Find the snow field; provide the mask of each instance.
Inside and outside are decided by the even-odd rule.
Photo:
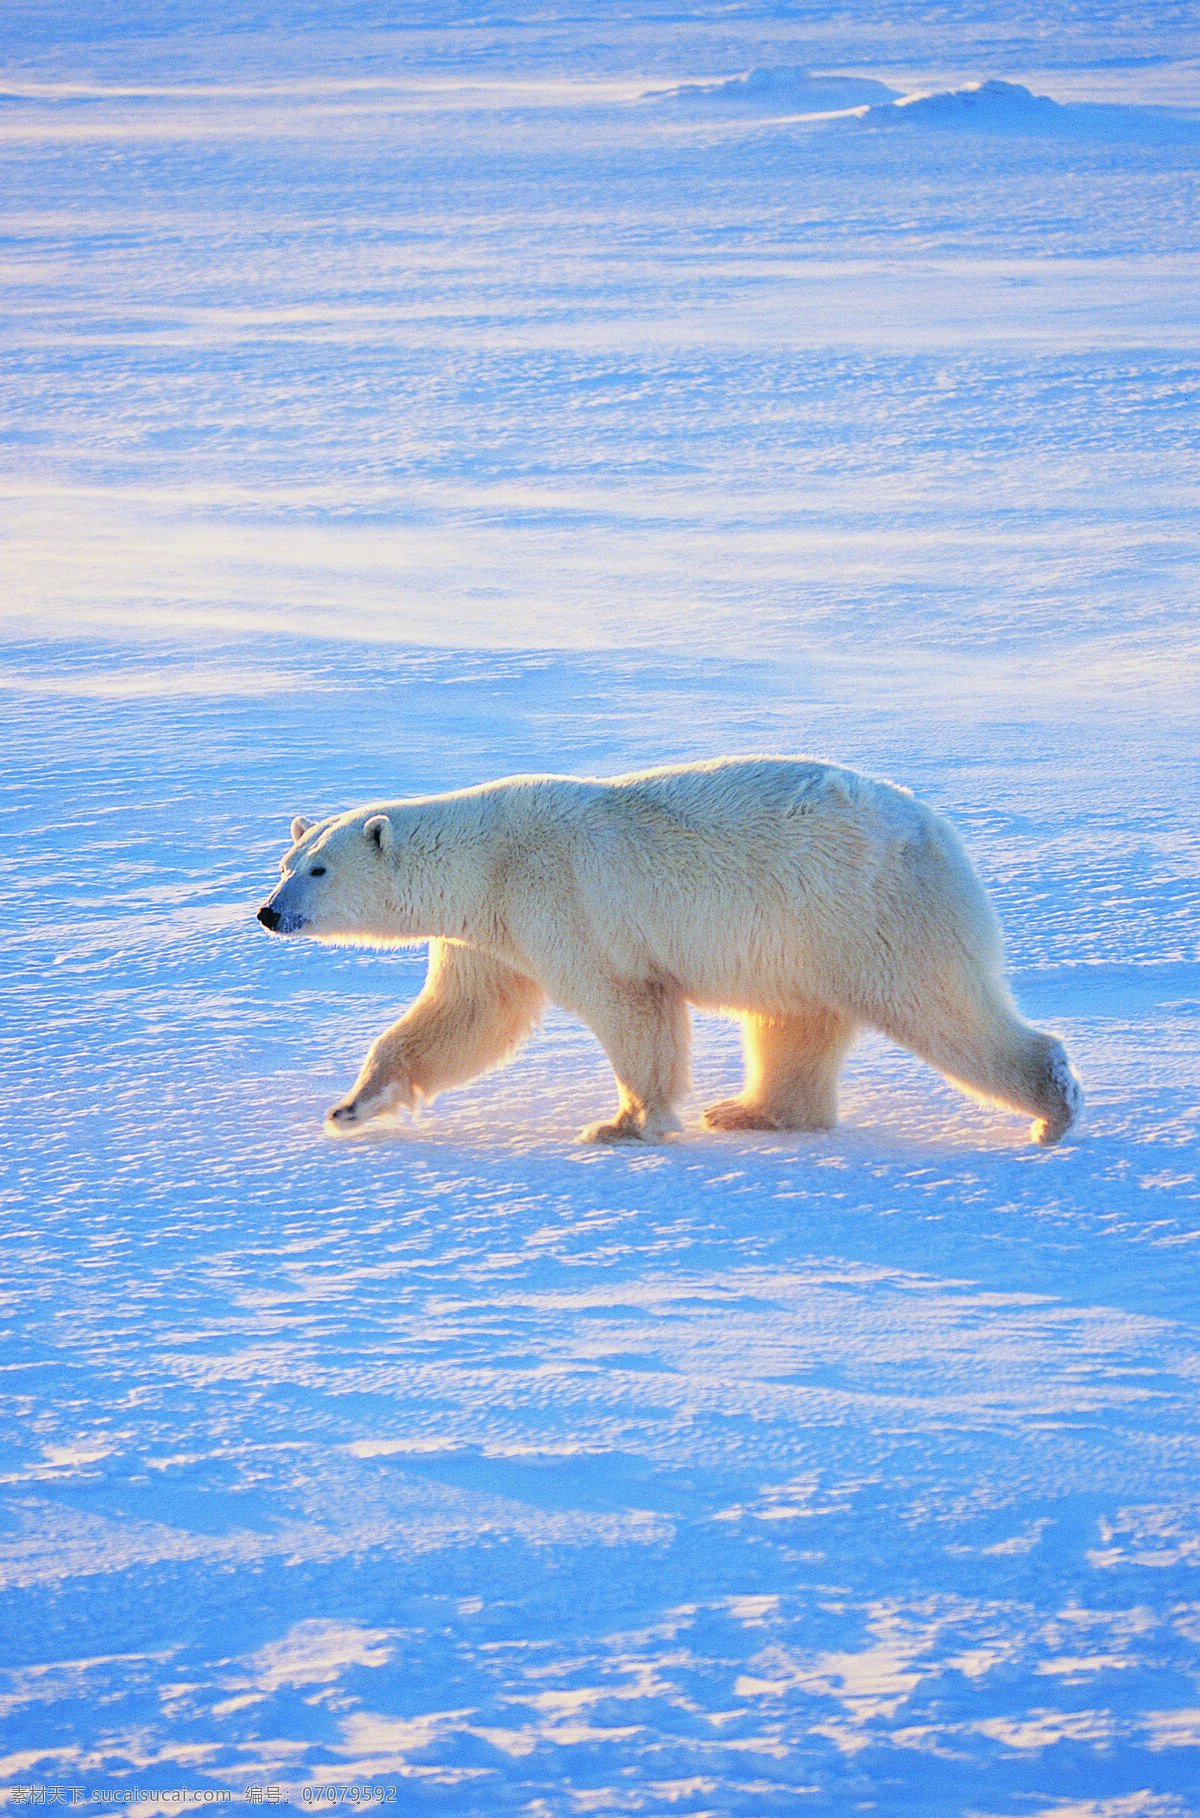
[[[1197,1061],[1195,139],[1188,71],[1172,14],[1090,9],[1047,38],[1033,14],[966,9],[953,32],[909,8],[837,21],[699,12],[691,23],[619,19],[592,5],[527,24],[412,11],[402,43],[349,7],[281,36],[124,10],[114,23],[19,7],[0,127],[6,182],[5,724],[4,1406],[0,1788],[10,1804],[40,1788],[283,1791],[298,1805],[328,1785],[392,1785],[402,1813],[902,1813],[1174,1818],[1200,1810],[1200,1509],[1197,1498]],[[701,1018],[687,1135],[660,1150],[592,1153],[572,1138],[612,1097],[593,1039],[557,1013],[512,1068],[356,1142],[330,1143],[319,1120],[422,975],[420,959],[270,944],[254,924],[293,815],[540,767],[604,774],[679,756],[808,749],[910,784],[960,826],[1000,909],[1022,1007],[1067,1038],[1089,1098],[1079,1139],[1050,1153],[877,1040],[851,1057],[841,1130],[813,1138],[704,1136],[698,1107],[737,1079],[736,1031]],[[797,67],[936,94],[993,73],[1062,104],[1054,116],[1003,92],[890,120],[807,121]],[[757,69],[784,112],[725,97],[637,98]]]

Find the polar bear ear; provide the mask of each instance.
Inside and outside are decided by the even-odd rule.
[[[381,814],[370,817],[364,824],[364,835],[374,841],[380,852],[385,853],[390,849],[393,837],[392,825],[387,815]]]
[[[316,823],[311,820],[301,816],[296,816],[291,823],[291,834],[293,843],[297,843]]]

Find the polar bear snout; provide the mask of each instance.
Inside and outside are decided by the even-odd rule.
[[[305,927],[307,918],[293,913],[279,911],[269,899],[257,912],[257,919],[268,931],[285,935],[299,932]]]

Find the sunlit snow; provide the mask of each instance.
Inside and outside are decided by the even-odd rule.
[[[1200,1810],[1200,1060],[1197,556],[1200,94],[1193,32],[1179,9],[698,6],[665,13],[589,0],[507,12],[461,4],[204,9],[12,0],[0,66],[4,798],[6,915],[0,1799],[12,1804],[191,1803],[389,1803],[402,1814],[970,1814],[985,1818],[1183,1818]],[[609,774],[672,759],[761,750],[814,752],[912,786],[960,827],[999,908],[1022,1008],[1066,1038],[1088,1092],[1081,1130],[1053,1151],[875,1037],[853,1052],[837,1132],[739,1138],[703,1134],[699,1107],[738,1079],[737,1031],[696,1019],[696,1090],[678,1143],[601,1153],[573,1141],[614,1095],[595,1039],[557,1011],[510,1068],[351,1142],[327,1139],[320,1118],[422,977],[422,958],[269,942],[255,922],[293,817],[535,769]]]

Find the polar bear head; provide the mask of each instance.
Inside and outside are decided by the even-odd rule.
[[[273,934],[303,934],[320,940],[353,942],[395,937],[392,928],[395,905],[394,829],[388,814],[367,809],[315,823],[299,816],[291,823],[292,845],[280,862],[281,881],[257,913],[257,919]]]

